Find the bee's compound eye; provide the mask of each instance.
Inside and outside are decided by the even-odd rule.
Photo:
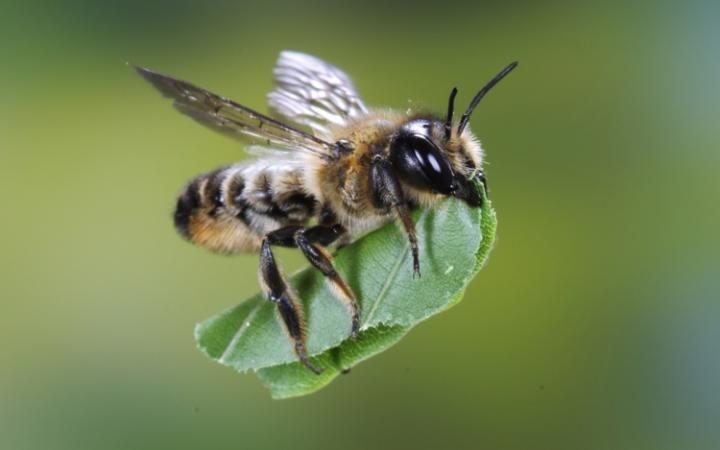
[[[452,194],[455,190],[454,175],[449,163],[436,146],[425,137],[416,135],[401,135],[392,143],[391,156],[394,166],[406,182],[417,187],[430,189],[446,195]]]

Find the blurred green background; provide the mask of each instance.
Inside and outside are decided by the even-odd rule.
[[[720,449],[720,344],[719,218],[720,8],[717,2],[383,2],[233,2],[155,1],[3,1],[0,5],[0,197],[3,212],[0,245],[0,449],[371,449]],[[314,396],[273,402],[257,380],[212,363],[194,348],[193,324],[256,292],[256,256],[218,257],[184,243],[173,230],[170,216],[179,187],[194,174],[245,157],[240,146],[181,117],[124,64],[129,61],[182,77],[263,111],[277,52],[286,48],[313,53],[349,72],[368,104],[406,108],[409,100],[443,111],[450,87],[458,85],[460,105],[511,59],[522,63],[478,108],[471,123],[488,151],[487,171],[499,220],[499,240],[487,268],[474,280],[463,303],[417,328],[395,348],[367,362]],[[281,252],[288,270],[304,264],[293,252]]]

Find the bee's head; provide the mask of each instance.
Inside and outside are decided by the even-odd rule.
[[[456,174],[442,142],[438,142],[437,130],[438,120],[430,118],[416,118],[403,125],[393,139],[390,153],[393,166],[403,181],[418,189],[429,190],[446,195],[453,195],[457,189]]]
[[[472,113],[482,98],[495,84],[516,67],[517,63],[513,61],[478,92],[457,124],[453,123],[454,101],[458,89],[453,89],[449,98],[447,115],[445,121],[431,117],[422,117],[414,118],[404,124],[393,138],[390,151],[393,166],[403,181],[420,190],[428,190],[439,194],[455,196],[464,200],[473,206],[479,206],[481,201],[476,191],[469,182],[469,178],[481,168],[482,153],[476,138],[466,128]]]

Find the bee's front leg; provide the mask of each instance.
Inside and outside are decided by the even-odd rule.
[[[487,182],[484,173],[481,171],[471,179],[466,179],[463,177],[459,177],[456,179],[457,189],[453,195],[457,198],[468,204],[469,206],[478,208],[483,206],[483,198],[479,193],[472,180],[475,178],[481,182],[486,196],[487,194]]]
[[[391,207],[395,209],[397,215],[400,220],[408,239],[413,259],[413,278],[416,274],[420,278],[419,252],[415,227],[399,181],[393,170],[390,162],[385,159],[379,154],[372,158],[370,173],[371,187],[375,204],[379,207]]]
[[[486,176],[483,170],[480,170],[477,175],[476,175],[478,179],[482,184],[484,189],[485,195],[486,196],[488,196],[489,192],[489,190]]]

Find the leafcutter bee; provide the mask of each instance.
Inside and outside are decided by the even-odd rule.
[[[322,272],[338,299],[346,304],[352,317],[350,336],[356,339],[360,325],[360,313],[354,292],[335,269],[327,245],[347,243],[370,230],[396,220],[404,230],[411,249],[414,275],[421,275],[415,228],[409,212],[415,208],[427,208],[450,195],[476,208],[483,202],[472,183],[475,176],[485,183],[481,145],[468,127],[470,116],[485,94],[518,65],[511,62],[477,93],[460,119],[454,120],[455,87],[450,93],[445,118],[434,114],[368,108],[359,97],[349,77],[339,69],[313,56],[284,50],[280,55],[274,70],[275,89],[268,94],[268,104],[276,119],[181,80],[136,66],[136,71],[167,97],[173,98],[175,108],[202,124],[245,142],[249,153],[259,156],[255,159],[231,164],[195,177],[181,191],[174,214],[175,227],[182,236],[193,243],[218,253],[260,252],[259,281],[268,300],[274,302],[300,362],[316,373],[322,371],[311,363],[305,346],[305,322],[301,302],[278,268],[272,246],[297,247],[314,267]]]

